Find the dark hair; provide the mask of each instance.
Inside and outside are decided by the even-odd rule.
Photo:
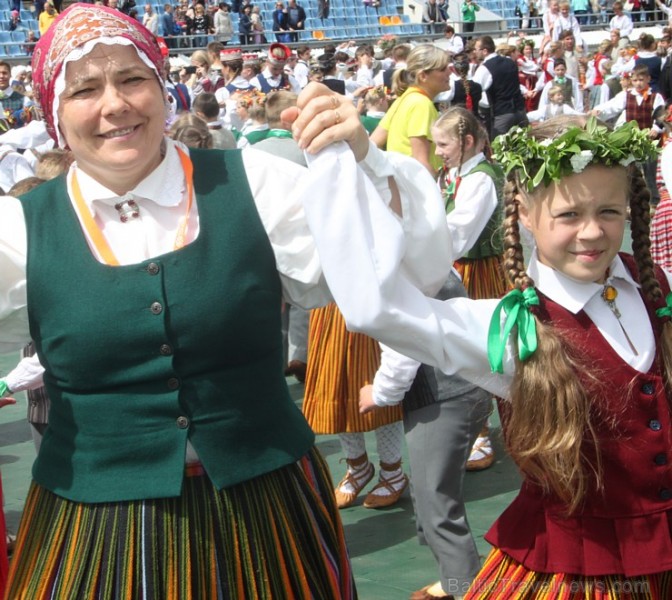
[[[203,92],[195,97],[192,104],[192,111],[201,113],[209,120],[213,120],[218,117],[220,109],[219,104],[214,94]]]
[[[336,65],[336,59],[334,54],[326,53],[321,55],[317,58],[317,62],[319,67],[323,73],[330,73],[335,69]]]
[[[564,58],[555,58],[553,64],[554,68],[560,65],[566,67],[566,62]]]
[[[482,48],[486,50],[490,53],[494,53],[496,47],[494,41],[492,37],[486,35],[477,39],[480,43]]]
[[[648,67],[646,64],[640,63],[634,67],[631,73],[631,76],[639,75],[642,76],[644,75],[650,78],[650,72]]]

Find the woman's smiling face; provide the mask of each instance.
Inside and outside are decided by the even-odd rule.
[[[165,97],[155,72],[142,61],[133,47],[122,45],[108,46],[100,43],[89,54],[78,60],[67,64],[65,73],[66,85],[59,98],[58,123],[61,133],[74,155],[79,168],[116,193],[124,193],[134,187],[160,163],[165,120]]]

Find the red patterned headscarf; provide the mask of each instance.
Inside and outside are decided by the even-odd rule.
[[[49,133],[57,142],[62,143],[58,132],[56,115],[58,104],[58,94],[64,89],[64,65],[69,61],[83,57],[98,43],[132,45],[146,64],[155,70],[160,83],[163,88],[164,66],[164,58],[154,35],[139,22],[117,10],[97,5],[78,3],[72,5],[60,14],[36,44],[32,60],[34,95],[36,101],[42,109]]]

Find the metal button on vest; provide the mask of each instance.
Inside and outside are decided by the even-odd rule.
[[[160,314],[163,310],[163,308],[162,304],[158,302],[155,302],[151,304],[150,309],[152,313],[156,315]]]
[[[185,429],[189,427],[189,420],[186,416],[181,416],[177,418],[176,423],[179,429]]]
[[[169,356],[172,355],[173,351],[172,347],[168,344],[162,344],[159,350],[161,355],[165,356]]]
[[[671,490],[667,488],[662,488],[659,493],[659,497],[663,500],[668,500],[672,498],[672,490]]]
[[[659,420],[653,419],[651,420],[650,420],[648,425],[651,430],[655,431],[659,431],[663,428]]]
[[[655,390],[654,384],[651,382],[647,382],[643,384],[641,388],[641,392],[647,395],[653,395],[653,394]]]
[[[167,380],[167,383],[168,389],[172,390],[176,390],[179,388],[180,384],[179,380],[176,378],[171,378]]]
[[[159,273],[160,269],[159,265],[156,265],[158,264],[151,262],[147,267],[147,272],[151,275],[155,275]]]
[[[667,463],[667,457],[665,453],[660,453],[654,456],[654,463],[659,466],[666,465]]]

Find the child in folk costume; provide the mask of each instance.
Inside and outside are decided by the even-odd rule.
[[[483,150],[487,141],[487,135],[483,127],[470,111],[455,107],[443,114],[432,127],[432,134],[437,148],[436,153],[445,161],[439,176],[439,184],[444,194],[448,225],[451,236],[455,264],[470,298],[501,298],[507,289],[501,265],[502,246],[497,231],[501,216],[499,197],[503,180],[501,170],[486,160]],[[479,435],[467,464],[467,470],[481,470],[491,466],[494,460],[494,454],[486,426]]]
[[[519,72],[519,80],[521,84],[526,90],[525,95],[525,105],[528,112],[536,109],[539,101],[539,94],[536,90],[536,85],[542,70],[534,55],[534,41],[530,39],[523,39],[518,46],[519,50],[517,61]]]
[[[380,85],[369,89],[366,93],[362,102],[364,111],[360,118],[361,122],[370,135],[379,124],[386,112],[389,106],[388,92],[384,85]]]
[[[402,268],[410,249],[396,215],[374,196],[366,203],[346,200],[351,190],[342,189],[338,198],[304,203],[313,232],[342,227],[349,242],[319,249],[326,278],[350,328],[370,334],[399,352],[471,380],[506,400],[500,404],[508,449],[525,477],[520,493],[486,536],[495,547],[465,599],[540,598],[660,600],[672,597],[672,471],[669,466],[672,441],[672,373],[671,276],[653,265],[648,234],[649,192],[635,163],[654,159],[658,148],[633,122],[613,133],[592,119],[561,117],[532,129],[516,128],[494,141],[494,155],[507,171],[504,229],[505,269],[514,289],[502,301],[453,299],[442,302],[429,298],[413,284],[413,274]],[[525,271],[519,228],[521,222],[532,234],[536,247]],[[630,204],[634,256],[619,254]],[[385,242],[382,253],[370,241]],[[349,292],[356,284],[358,299]],[[355,232],[347,225],[358,222]]]
[[[538,122],[548,120],[551,118],[562,115],[578,115],[583,113],[575,110],[570,105],[565,103],[565,95],[562,87],[557,84],[549,88],[547,95],[548,100],[544,107],[537,110],[528,112],[527,117],[530,122]]]
[[[395,504],[408,485],[408,479],[402,469],[403,424],[401,406],[393,406],[368,414],[360,414],[358,406],[360,388],[372,381],[380,365],[380,349],[377,341],[365,335],[349,332],[335,303],[311,310],[308,343],[308,359],[302,410],[308,423],[316,434],[338,434],[347,467],[346,473],[334,490],[337,507],[344,508],[350,507],[374,476],[376,467],[369,461],[364,432],[375,431],[380,468],[378,481],[365,497],[363,504],[365,508],[383,508]]]
[[[654,112],[665,103],[662,95],[652,90],[650,86],[651,79],[648,68],[644,63],[634,67],[631,77],[631,88],[618,94],[611,100],[594,108],[592,114],[599,117],[608,118],[618,116],[617,123],[636,121],[641,130],[647,130],[649,137],[656,139],[663,130],[654,121]],[[652,195],[651,203],[656,206],[659,200],[656,182],[656,174],[657,160],[647,161],[643,168],[646,180]]]

